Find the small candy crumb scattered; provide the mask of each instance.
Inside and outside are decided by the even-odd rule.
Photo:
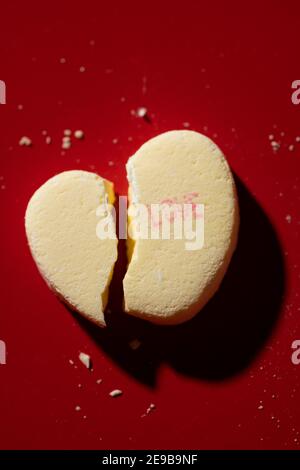
[[[81,130],[76,130],[74,133],[74,137],[77,139],[83,139],[84,135],[84,132]]]
[[[117,389],[116,389],[112,391],[108,394],[112,397],[117,397],[122,395],[124,393],[121,390]]]
[[[146,413],[145,413],[141,416],[142,418],[145,417],[151,413],[156,407],[156,405],[152,403],[151,403],[148,408],[147,407]]]
[[[148,112],[147,108],[145,107],[141,107],[137,108],[136,112],[136,116],[142,118],[146,117],[146,116]]]
[[[271,141],[271,145],[273,149],[274,152],[278,151],[280,148],[280,143],[276,141],[272,140],[274,141]]]
[[[32,142],[30,138],[26,136],[23,136],[19,141],[19,145],[22,146],[31,146],[32,144]]]
[[[81,352],[79,355],[79,359],[86,368],[90,369],[92,364],[91,362],[91,358],[88,354]]]
[[[147,409],[146,413],[147,411],[147,415],[148,414],[156,408],[155,404],[151,403]]]
[[[65,141],[63,141],[62,144],[62,149],[69,149],[71,146],[71,141],[69,140]]]

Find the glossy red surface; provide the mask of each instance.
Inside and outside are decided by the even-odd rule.
[[[216,2],[168,1],[94,2],[1,2],[0,77],[7,84],[7,104],[0,107],[1,306],[0,315],[0,337],[7,345],[7,365],[0,365],[0,447],[4,449],[64,448],[71,449],[164,449],[299,448],[300,436],[299,380],[300,367],[291,363],[291,343],[300,337],[299,319],[300,313],[299,285],[300,277],[299,227],[300,189],[300,144],[294,141],[299,132],[300,107],[291,103],[291,83],[299,77],[298,47],[300,20],[300,7],[298,2]],[[147,139],[167,130],[182,128],[184,122],[213,138],[225,152],[238,180],[242,222],[239,247],[219,294],[195,320],[179,328],[161,330],[122,315],[120,282],[116,278],[107,331],[99,331],[71,314],[48,289],[38,273],[27,247],[23,221],[27,203],[35,189],[55,173],[70,169],[93,170],[114,181],[118,192],[125,195],[127,187],[124,165],[130,155]],[[76,142],[63,154],[61,150],[61,138],[65,128],[84,130],[85,140]],[[80,351],[90,353],[95,369],[88,372],[77,359]],[[148,107],[151,123],[135,117],[130,111],[142,105]],[[137,337],[142,341],[141,349],[132,352],[127,341]],[[269,139],[271,133],[282,143],[279,152],[273,152]],[[32,138],[32,148],[20,147],[18,142],[23,134]],[[124,395],[113,400],[108,393],[115,388],[123,389]],[[46,145],[42,130],[46,130],[52,139],[51,145]],[[151,402],[157,408],[146,417],[142,417]]]

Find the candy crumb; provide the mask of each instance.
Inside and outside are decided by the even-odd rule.
[[[112,397],[117,397],[122,395],[124,393],[121,390],[117,389],[113,390],[108,394]]]
[[[23,136],[19,141],[19,145],[22,146],[31,146],[32,144],[32,142],[30,138],[26,136]]]
[[[79,358],[79,359],[86,368],[90,369],[92,364],[91,362],[91,358],[88,354],[81,352],[80,351]]]
[[[74,133],[74,137],[77,139],[83,139],[84,135],[84,132],[81,130],[76,130]]]

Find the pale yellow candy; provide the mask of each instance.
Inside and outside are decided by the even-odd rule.
[[[159,324],[175,324],[183,322],[193,317],[204,306],[217,290],[225,274],[237,242],[239,219],[238,203],[234,181],[226,160],[220,149],[208,138],[196,132],[185,130],[167,132],[148,141],[128,160],[127,169],[130,188],[130,198],[133,205],[140,203],[148,205],[166,200],[184,202],[188,200],[204,205],[204,245],[202,249],[186,250],[186,240],[167,240],[139,239],[129,242],[130,262],[124,280],[125,310],[130,314]]]
[[[28,205],[25,219],[26,231],[29,244],[33,257],[42,275],[51,288],[73,308],[89,319],[101,326],[105,326],[104,311],[107,302],[108,288],[112,276],[114,264],[117,258],[117,238],[100,239],[97,235],[96,230],[98,221],[97,210],[100,205],[106,199],[113,204],[113,185],[96,174],[84,171],[69,171],[57,175],[50,179],[35,192]]]

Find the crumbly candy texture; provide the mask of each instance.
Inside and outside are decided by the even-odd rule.
[[[107,302],[108,288],[112,276],[114,264],[117,258],[117,239],[101,239],[97,237],[96,230],[98,219],[96,211],[99,206],[107,197],[109,202],[113,204],[113,185],[94,173],[83,171],[67,171],[53,177],[40,187],[33,195],[26,210],[25,221],[26,232],[31,252],[40,272],[52,290],[69,305],[90,320],[101,326],[105,326],[104,311]]]
[[[201,250],[189,251],[185,249],[185,240],[145,240],[139,239],[129,240],[130,263],[123,282],[125,301],[125,310],[130,314],[160,324],[178,324],[192,318],[208,301],[218,289],[227,269],[237,242],[239,219],[238,202],[234,181],[225,157],[215,143],[205,136],[193,131],[181,130],[167,132],[156,137],[145,143],[127,163],[127,170],[129,182],[129,196],[132,204],[139,203],[147,204],[158,203],[169,199],[183,202],[187,194],[194,193],[198,195],[195,202],[204,204],[204,246]]]

